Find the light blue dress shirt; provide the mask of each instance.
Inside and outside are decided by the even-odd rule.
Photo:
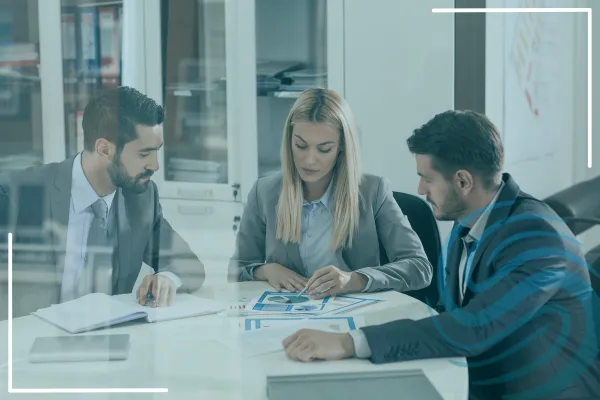
[[[326,191],[320,199],[309,202],[304,199],[302,211],[302,227],[301,231],[302,235],[299,250],[305,272],[305,276],[309,278],[318,270],[328,266],[332,265],[346,272],[352,272],[342,258],[342,249],[332,250],[331,245],[334,226],[333,207],[333,200],[332,196],[334,183],[332,178]],[[372,278],[366,273],[360,272],[368,278],[368,283],[364,290],[369,288]]]
[[[94,214],[90,206],[100,198],[88,181],[84,173],[81,162],[81,152],[74,159],[72,171],[72,182],[65,258],[61,290],[61,302],[74,299],[77,295],[78,282],[86,263],[87,243],[89,230],[94,217]],[[106,203],[107,217],[110,210],[116,191],[101,198]],[[181,287],[181,282],[177,276],[170,272],[161,272],[160,274],[167,276],[174,282],[177,288]]]

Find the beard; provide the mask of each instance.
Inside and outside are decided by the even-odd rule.
[[[463,217],[465,213],[468,209],[467,205],[461,200],[458,194],[454,188],[451,185],[446,197],[444,200],[443,204],[439,205],[435,204],[429,199],[426,200],[435,207],[434,214],[436,219],[440,221],[457,221]]]
[[[108,172],[110,178],[114,186],[126,190],[131,191],[137,194],[142,193],[148,188],[150,181],[141,182],[141,179],[149,178],[153,175],[153,171],[147,170],[140,174],[134,177],[132,177],[127,173],[125,168],[121,161],[121,157],[118,153],[109,165]]]

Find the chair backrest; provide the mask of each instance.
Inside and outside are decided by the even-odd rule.
[[[407,217],[413,229],[419,237],[421,241],[428,259],[432,265],[433,271],[432,282],[428,287],[418,290],[404,292],[409,295],[435,308],[439,299],[437,274],[438,264],[441,252],[441,241],[437,223],[430,207],[424,200],[416,196],[400,192],[393,192],[394,198],[402,211]],[[384,264],[388,262],[387,255],[382,245],[380,244],[381,263]]]
[[[592,179],[578,183],[554,194],[543,200],[567,223],[573,234],[578,235],[594,226],[594,223],[589,223],[577,221],[577,218],[600,218],[600,203],[598,200],[600,197],[600,176]]]

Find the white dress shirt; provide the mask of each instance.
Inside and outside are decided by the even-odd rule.
[[[463,252],[461,256],[461,261],[459,269],[459,279],[460,297],[461,303],[466,287],[466,283],[471,273],[471,256],[476,251],[464,251],[471,246],[476,245],[482,237],[490,215],[504,186],[504,182],[502,182],[495,196],[475,222],[467,235],[460,240],[464,241]],[[355,352],[357,358],[369,358],[371,355],[371,349],[364,333],[361,329],[349,331],[354,344]]]
[[[88,181],[84,173],[81,162],[81,152],[74,159],[72,171],[72,182],[65,258],[61,291],[61,303],[75,298],[78,282],[86,263],[87,243],[89,230],[95,214],[89,207],[100,198]],[[116,191],[101,198],[106,203],[107,217],[110,210]],[[160,272],[159,275],[165,275],[173,281],[178,289],[181,285],[181,280],[171,272]]]

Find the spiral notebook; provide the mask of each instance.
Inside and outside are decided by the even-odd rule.
[[[37,310],[32,314],[70,333],[79,333],[119,324],[125,322],[144,318],[148,322],[158,322],[218,313],[225,308],[219,303],[211,300],[204,299],[188,294],[177,294],[172,306],[154,308],[140,305],[133,294],[111,296],[101,293],[92,293],[74,300]]]

